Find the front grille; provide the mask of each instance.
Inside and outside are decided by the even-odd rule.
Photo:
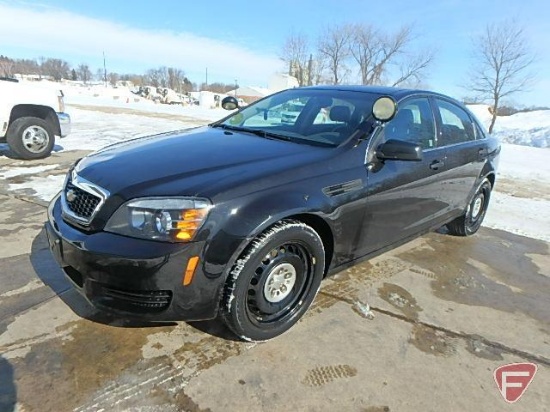
[[[78,217],[89,220],[98,206],[101,200],[101,198],[83,190],[80,188],[72,184],[72,182],[68,182],[64,192],[67,206],[72,213]]]
[[[128,291],[110,288],[102,285],[100,293],[100,303],[105,306],[124,311],[145,313],[150,312],[159,312],[168,308],[172,299],[172,292],[168,290],[144,291]]]

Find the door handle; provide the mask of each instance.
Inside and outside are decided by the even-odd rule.
[[[443,161],[435,160],[428,166],[433,170],[437,170],[445,165]]]
[[[479,158],[484,159],[488,157],[488,149],[486,148],[480,148],[478,151]]]

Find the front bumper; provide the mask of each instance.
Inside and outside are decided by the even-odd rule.
[[[71,133],[71,119],[68,113],[58,113],[60,112],[56,113],[59,121],[60,129],[60,137],[64,137]]]
[[[85,233],[69,225],[62,219],[60,200],[58,195],[50,204],[46,229],[50,248],[54,257],[76,289],[94,306],[101,310],[123,317],[154,321],[195,320],[213,319],[217,316],[221,288],[223,284],[223,276],[207,276],[203,269],[203,257],[204,242],[179,243],[175,244],[136,239],[105,232]],[[199,256],[200,261],[190,285],[183,287],[183,278],[188,261],[191,256]]]

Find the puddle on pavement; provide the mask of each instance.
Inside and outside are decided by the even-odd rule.
[[[418,313],[423,309],[418,306],[415,298],[406,290],[400,286],[388,283],[384,283],[378,290],[379,296],[384,300],[403,313],[408,318],[412,320],[418,320]]]
[[[434,233],[425,236],[424,240],[433,250],[419,250],[415,248],[399,253],[398,257],[413,265],[413,271],[431,279],[431,284],[434,295],[441,299],[474,306],[483,306],[507,312],[521,312],[528,316],[541,322],[550,328],[550,307],[548,303],[548,292],[550,288],[550,278],[544,275],[550,268],[537,264],[548,260],[536,256],[546,256],[549,252],[547,243],[533,239],[519,236],[503,231],[482,228],[479,233],[472,237],[462,238]]]
[[[28,411],[55,410],[70,410],[77,406],[106,382],[116,377],[124,370],[138,362],[141,357],[141,348],[147,339],[144,329],[134,328],[119,328],[84,320],[78,320],[59,327],[58,332],[66,337],[54,339],[34,345],[32,349],[24,358],[12,359],[16,373],[18,397]],[[150,329],[150,334],[159,329]]]
[[[19,400],[25,411],[68,410],[87,411],[121,409],[150,406],[169,405],[177,410],[203,411],[184,391],[187,382],[202,371],[224,362],[230,357],[237,356],[254,346],[254,344],[227,340],[203,333],[184,323],[175,326],[139,327],[117,327],[85,320],[78,320],[58,328],[62,337],[35,344],[25,358],[12,358]],[[180,340],[168,343],[168,350],[163,351],[163,343],[153,337],[157,334]],[[161,355],[156,357],[151,355],[151,350],[158,350]],[[144,349],[149,351],[149,358],[144,358]],[[170,334],[176,330],[183,332]]]
[[[412,329],[411,335],[409,342],[412,344],[418,349],[425,353],[437,356],[448,356],[452,355],[456,352],[454,339],[449,337],[445,333],[420,324],[415,324]]]
[[[469,340],[468,338],[466,349],[472,354],[477,357],[493,361],[501,361],[504,359],[502,355],[502,351],[497,348],[492,346],[486,345],[481,337],[472,336]]]
[[[385,259],[380,259],[374,263],[364,262],[344,270],[333,276],[325,280],[322,284],[321,290],[305,317],[311,316],[324,310],[332,306],[341,300],[345,301],[351,304],[353,309],[359,298],[359,293],[367,290],[379,281],[388,279],[407,268],[399,259],[389,257]],[[354,312],[361,316],[365,315],[354,309]]]

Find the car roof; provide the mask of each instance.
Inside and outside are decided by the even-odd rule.
[[[401,100],[401,99],[411,95],[418,95],[418,94],[442,97],[453,100],[456,100],[445,95],[431,91],[418,89],[409,89],[393,87],[381,86],[350,85],[319,85],[317,86],[312,86],[306,87],[307,89],[326,90],[334,90],[358,92],[372,93],[391,96],[397,100]]]

